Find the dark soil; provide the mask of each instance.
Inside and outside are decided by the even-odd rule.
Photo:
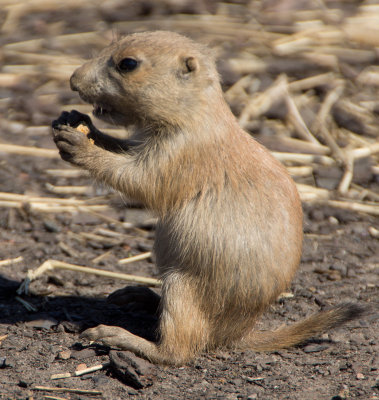
[[[63,387],[102,391],[102,397],[82,394],[58,393],[49,395],[67,399],[105,398],[166,399],[354,399],[379,399],[378,365],[379,326],[375,313],[378,291],[379,240],[369,234],[369,227],[378,227],[377,217],[323,207],[305,206],[305,239],[301,266],[287,296],[273,305],[260,322],[258,329],[270,329],[299,320],[326,307],[348,302],[370,306],[372,311],[363,317],[296,348],[273,353],[221,351],[202,355],[189,365],[180,368],[156,366],[146,387],[138,390],[122,382],[112,366],[81,377],[51,380],[52,374],[73,372],[80,363],[91,366],[109,361],[109,349],[82,341],[78,336],[83,329],[102,323],[121,326],[150,339],[154,338],[156,319],[134,303],[123,309],[106,303],[106,295],[126,285],[111,279],[59,270],[47,273],[31,284],[30,295],[22,297],[35,307],[35,311],[29,311],[17,300],[16,291],[29,269],[34,269],[50,258],[77,264],[145,276],[155,276],[153,260],[143,261],[124,266],[117,266],[117,259],[151,250],[155,228],[127,229],[90,213],[39,213],[31,211],[26,204],[22,209],[0,208],[0,260],[22,256],[24,261],[0,267],[0,399],[43,399],[49,392],[33,390],[35,386]],[[0,154],[0,191],[38,196],[53,196],[45,185],[93,185],[88,177],[71,178],[53,177],[47,173],[47,169],[72,169],[65,162],[36,157]],[[60,93],[60,103],[44,107],[35,103],[33,91],[13,90],[9,94],[14,97],[13,111],[22,109],[24,122],[36,125],[45,125],[58,115],[60,105],[79,101],[65,86]],[[106,195],[112,211],[101,213],[119,221],[143,223],[152,217],[138,206],[128,206],[117,195],[97,185],[89,196]],[[55,148],[49,133],[17,134],[8,127],[0,130],[0,142]],[[46,28],[38,13],[35,21],[28,19],[19,40]],[[81,233],[98,234],[101,228],[120,233],[115,241],[102,242],[85,237]],[[70,28],[75,31],[94,28],[78,24],[84,19],[76,15]],[[106,18],[106,14],[93,16],[94,10],[85,20]],[[140,8],[139,13],[167,12],[167,10],[148,10]],[[69,359],[62,359],[60,353],[69,349]],[[53,13],[51,23],[63,17]],[[88,199],[88,194],[76,198]],[[99,262],[95,258],[105,254]]]
[[[128,232],[129,237],[120,245],[105,249],[100,246],[71,239],[70,232],[93,232],[100,227],[113,230],[118,228],[92,217],[82,222],[77,216],[63,215],[54,217],[2,209],[0,213],[1,219],[1,259],[22,255],[25,259],[22,263],[2,268],[0,280],[0,336],[8,335],[2,342],[0,350],[2,366],[0,373],[2,398],[43,398],[31,390],[33,386],[58,386],[102,390],[104,398],[114,399],[127,397],[156,399],[203,398],[235,399],[239,398],[286,399],[359,398],[375,399],[378,388],[378,322],[371,315],[334,330],[309,343],[294,349],[266,354],[227,351],[203,355],[186,367],[157,367],[156,376],[151,386],[136,390],[120,382],[111,371],[99,371],[81,378],[70,378],[58,381],[50,381],[51,374],[74,371],[77,365],[83,362],[90,366],[108,361],[107,350],[94,345],[95,352],[87,352],[87,344],[78,339],[81,329],[101,323],[123,326],[140,335],[151,338],[156,320],[131,305],[129,310],[122,310],[105,302],[106,294],[124,286],[122,282],[58,270],[41,277],[31,285],[32,295],[26,298],[38,310],[30,313],[15,299],[15,291],[29,268],[35,268],[49,257],[92,266],[91,260],[106,251],[111,251],[100,267],[144,275],[152,275],[153,265],[149,262],[138,262],[126,268],[115,267],[115,260],[149,247],[153,241]],[[378,241],[370,237],[367,230],[376,222],[370,217],[347,214],[328,209],[306,210],[304,252],[300,270],[291,288],[294,297],[281,300],[271,308],[262,321],[262,329],[298,320],[326,306],[347,302],[370,304],[377,300],[377,274],[374,269],[378,262],[379,246]],[[42,167],[35,162],[13,157],[6,160],[7,171],[14,176],[37,174],[33,179],[24,180],[23,186],[14,186],[14,192],[22,188],[25,192],[39,184],[41,193],[47,179]],[[60,241],[69,243],[81,257],[69,257],[57,246]],[[71,350],[71,358],[67,360],[58,359],[62,350]],[[125,219],[125,211],[117,210],[118,218]],[[83,394],[69,398],[87,398]],[[25,171],[26,164],[30,169],[30,173]],[[140,211],[142,221],[145,214]]]

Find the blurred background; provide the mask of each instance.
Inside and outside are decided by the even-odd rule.
[[[329,190],[337,190],[337,194],[360,200],[378,201],[377,195],[362,190],[361,185],[370,190],[376,185],[379,171],[377,155],[378,151],[379,23],[379,4],[375,1],[281,0],[219,2],[215,1],[147,1],[107,0],[103,1],[71,0],[63,2],[52,0],[9,1],[0,0],[0,15],[1,21],[0,80],[1,140],[5,143],[27,144],[51,148],[47,125],[63,110],[75,108],[83,112],[91,112],[90,106],[81,104],[76,93],[70,91],[68,81],[73,70],[112,41],[125,34],[138,31],[163,29],[179,32],[207,44],[215,50],[226,98],[241,125],[256,138],[275,152],[291,153],[276,156],[291,168],[290,172],[301,183]],[[318,200],[330,198],[330,193],[299,186],[306,200]]]

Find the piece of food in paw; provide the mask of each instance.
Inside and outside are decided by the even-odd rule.
[[[83,124],[79,124],[75,129],[81,132],[86,135],[88,135],[90,132],[90,130],[88,126]]]
[[[88,128],[89,127],[83,124],[79,124],[75,129],[79,131],[88,136],[89,132],[90,134],[90,129]],[[94,140],[90,138],[89,137],[89,142],[92,144],[94,144]]]

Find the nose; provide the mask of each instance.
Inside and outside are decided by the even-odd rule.
[[[96,67],[95,69],[96,64],[91,61],[85,63],[74,71],[70,79],[70,85],[72,90],[75,91],[82,92],[86,88],[90,87],[94,83],[95,79],[95,73]]]

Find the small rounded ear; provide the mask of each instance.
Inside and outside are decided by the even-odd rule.
[[[184,57],[183,60],[184,65],[183,72],[185,74],[187,74],[195,71],[199,69],[199,64],[198,60],[194,57],[192,56],[188,56],[190,57]]]

